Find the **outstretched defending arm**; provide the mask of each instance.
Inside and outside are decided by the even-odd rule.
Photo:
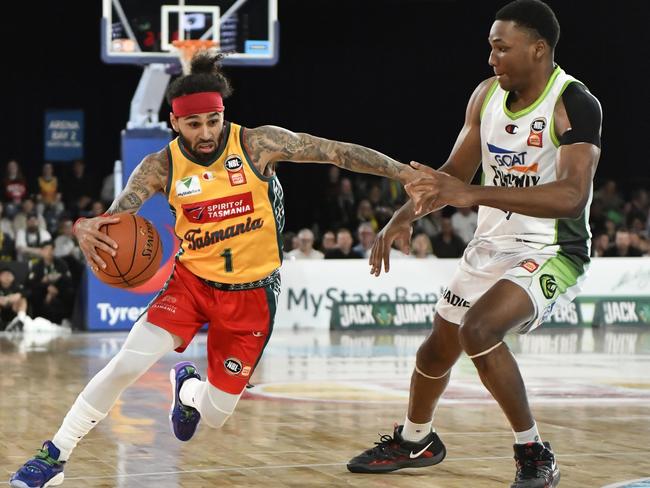
[[[148,155],[142,161],[134,170],[129,179],[126,186],[108,209],[105,216],[78,220],[74,227],[74,233],[79,243],[80,248],[90,266],[95,270],[106,267],[105,263],[96,252],[100,249],[114,256],[118,245],[106,233],[99,231],[102,226],[119,222],[119,218],[113,215],[124,212],[135,214],[143,204],[147,200],[157,192],[165,190],[168,172],[168,162],[166,149],[159,152]]]

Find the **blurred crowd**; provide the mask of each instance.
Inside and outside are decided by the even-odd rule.
[[[87,171],[84,161],[79,160],[56,167],[51,163],[43,164],[37,177],[32,181],[28,181],[20,164],[16,159],[6,162],[0,188],[0,330],[21,329],[30,317],[39,317],[56,324],[68,325],[71,317],[85,262],[72,231],[73,223],[77,218],[102,215],[113,198],[113,183],[111,175],[101,181]]]
[[[368,258],[377,232],[390,220],[394,211],[406,201],[404,190],[397,182],[369,176],[344,173],[337,167],[331,167],[320,197],[313,225],[295,232],[287,231],[284,235],[284,251],[286,259],[335,259]],[[629,195],[624,195],[613,180],[608,180],[596,186],[590,209],[589,222],[593,236],[592,247],[592,257],[630,257],[650,255],[650,203],[648,190],[644,188],[633,189]],[[391,258],[455,258],[461,256],[467,244],[472,238],[477,226],[477,208],[462,208],[446,207],[415,222],[408,256],[396,247],[391,250]]]
[[[606,180],[594,193],[589,220],[593,237],[592,244],[592,257],[633,257],[650,255],[650,217],[649,213],[650,203],[648,188],[636,188],[627,197],[622,194],[614,180]]]
[[[28,182],[18,161],[10,160],[5,164],[0,191],[0,330],[21,327],[27,317],[39,317],[56,324],[69,323],[75,305],[85,264],[84,259],[72,231],[73,223],[78,217],[91,217],[103,214],[113,199],[113,174],[99,178],[88,171],[84,162],[80,160],[55,166],[50,163],[43,164],[37,177]],[[311,227],[283,234],[285,259],[367,259],[378,231],[384,227],[394,213],[406,200],[406,195],[401,185],[391,180],[343,172],[337,167],[331,165],[314,209],[314,221]],[[649,233],[649,195],[645,188],[634,189],[630,194],[622,194],[615,181],[609,180],[595,188],[589,220],[593,235],[592,256],[650,256]],[[431,259],[460,257],[477,227],[477,208],[458,209],[447,207],[418,220],[414,225],[409,255],[396,248],[391,250],[391,258]]]

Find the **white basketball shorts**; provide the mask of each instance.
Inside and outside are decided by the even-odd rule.
[[[480,297],[499,280],[508,279],[523,288],[529,296],[535,308],[534,318],[517,329],[518,333],[526,333],[541,325],[550,315],[554,306],[570,303],[577,295],[586,276],[588,264],[578,257],[562,252],[558,246],[548,246],[540,250],[522,245],[521,249],[505,252],[493,250],[470,243],[465,251],[458,268],[437,304],[436,311],[444,320],[459,325],[465,314]]]

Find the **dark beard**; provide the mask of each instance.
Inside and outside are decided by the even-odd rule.
[[[215,150],[210,153],[200,153],[196,152],[191,148],[191,144],[179,133],[179,139],[185,150],[194,158],[198,161],[202,163],[207,163],[211,162],[219,149],[219,144],[215,144]]]

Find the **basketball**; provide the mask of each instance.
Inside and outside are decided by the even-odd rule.
[[[95,271],[95,275],[103,282],[111,286],[122,288],[132,288],[143,284],[151,278],[159,268],[163,252],[160,237],[154,225],[143,217],[126,213],[122,213],[115,215],[120,217],[120,222],[103,226],[100,230],[105,233],[119,245],[115,256],[110,255],[101,249],[97,249],[97,253],[106,264],[106,268]]]

